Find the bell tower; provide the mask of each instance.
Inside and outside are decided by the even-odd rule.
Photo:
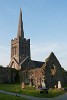
[[[20,13],[18,26],[17,37],[16,38],[11,40],[11,63],[10,61],[9,67],[16,68],[17,70],[21,69],[22,66],[20,65],[24,65],[23,64],[27,59],[31,59],[30,54],[30,39],[28,39],[24,38],[24,33],[23,26],[22,15],[22,11],[20,7]],[[28,63],[27,61],[26,63]],[[26,65],[26,64],[25,63],[25,65]]]

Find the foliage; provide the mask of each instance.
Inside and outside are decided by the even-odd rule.
[[[27,86],[26,84],[25,89],[22,89],[20,84],[0,84],[0,89],[3,90],[4,90],[17,93],[28,95],[38,97],[44,97],[48,98],[55,97],[61,95],[65,93],[64,90],[52,89],[48,91],[48,93],[47,95],[44,91],[44,94],[40,94],[40,90],[35,90],[35,88],[33,87]]]
[[[3,94],[0,93],[0,100],[29,100],[21,97],[19,97],[9,95]]]
[[[0,84],[0,90],[4,90],[12,92],[18,92],[21,88],[20,84]]]
[[[53,90],[49,90],[47,95],[45,92],[42,94],[41,95],[39,90],[34,91],[36,90],[24,90],[19,93],[24,93],[24,94],[37,97],[39,97],[43,98],[41,97],[46,98],[44,97],[49,98],[50,98],[58,96],[64,94],[64,92],[65,91],[61,90],[56,89],[58,90],[52,89]]]
[[[0,65],[0,67],[3,67],[3,65]]]
[[[19,83],[19,79],[20,81],[19,76],[19,71],[13,68],[10,68],[11,72],[11,79],[12,83],[13,83],[17,82],[15,83]],[[15,73],[14,80],[15,78],[15,82],[14,82],[13,78],[13,74]]]

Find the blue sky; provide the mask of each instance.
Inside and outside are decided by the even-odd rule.
[[[24,32],[25,36],[28,40],[29,37],[31,40],[31,53],[32,59],[41,61],[45,61],[45,60],[49,55],[51,51],[52,53],[52,50],[60,62],[61,66],[65,69],[67,70],[67,37],[67,0],[0,0],[0,64],[4,66],[8,65],[10,61],[10,59],[11,53],[10,55],[11,46],[10,48],[11,43],[11,39],[16,37],[17,33],[18,22],[19,16],[20,7],[22,8],[23,20]]]

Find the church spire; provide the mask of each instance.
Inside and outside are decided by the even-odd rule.
[[[22,15],[22,11],[20,7],[20,12],[19,21],[18,28],[17,37],[21,37],[23,40],[24,36],[24,32],[23,28]]]

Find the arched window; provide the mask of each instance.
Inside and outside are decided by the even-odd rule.
[[[14,57],[14,46],[12,52],[12,53]]]
[[[53,77],[56,73],[56,68],[54,64],[55,63],[52,63],[51,70],[51,75],[53,75]]]
[[[11,52],[13,52],[13,56],[17,54],[17,47],[15,47],[17,46],[13,47],[13,51]]]
[[[15,48],[15,56],[16,54],[16,46]]]

